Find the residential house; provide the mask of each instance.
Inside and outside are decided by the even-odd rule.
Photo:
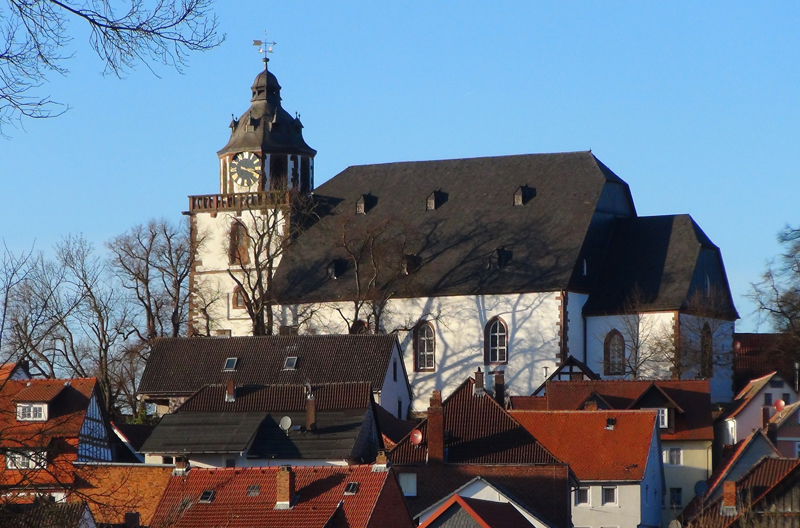
[[[789,458],[800,458],[800,401],[786,406],[772,417],[768,426],[768,436],[782,457]]]
[[[0,380],[15,380],[30,379],[31,377],[28,364],[25,360],[17,363],[7,363],[0,365]]]
[[[602,378],[582,362],[578,360],[573,356],[570,356],[550,374],[543,384],[538,387],[532,394],[532,396],[540,396],[544,395],[548,381],[583,381],[598,380]]]
[[[414,526],[403,501],[402,494],[393,473],[384,465],[337,467],[293,467],[289,466],[233,469],[191,469],[184,475],[173,477],[159,503],[149,528],[250,528],[254,526],[266,526],[273,528],[323,527],[328,528],[410,528]]]
[[[376,417],[370,383],[345,383],[318,385],[235,386],[231,379],[226,386],[210,385],[201,389],[173,413],[164,416],[141,448],[147,462],[176,462],[202,467],[230,467],[271,466],[277,463],[296,465],[339,465],[371,463],[383,445]]]
[[[485,389],[483,374],[479,369],[475,379],[469,378],[443,402],[440,391],[433,392],[426,418],[391,450],[390,457],[414,521],[422,522],[436,512],[452,495],[504,502],[495,490],[510,498],[518,511],[537,526],[571,526],[570,491],[578,482],[568,465],[550,452],[532,435],[506,412]]]
[[[543,397],[511,397],[509,407],[515,410],[621,410],[652,409],[657,411],[665,480],[665,491],[670,494],[665,501],[663,509],[663,525],[668,524],[692,498],[697,482],[705,482],[712,473],[712,458],[711,453],[714,437],[710,384],[708,380],[594,380],[590,381],[552,381],[547,383]]]
[[[6,380],[0,388],[0,486],[4,494],[10,494],[22,501],[41,495],[63,496],[74,484],[73,463],[78,462],[110,462],[112,458],[109,423],[100,403],[97,380],[93,378],[50,379]]]
[[[764,458],[746,473],[735,480],[724,480],[722,494],[703,504],[700,510],[682,519],[683,526],[690,528],[700,528],[711,527],[718,528],[759,526],[782,527],[790,528],[800,526],[800,469],[800,459],[788,459]]]
[[[282,336],[215,338],[164,338],[155,340],[137,392],[144,400],[157,405],[159,415],[170,411],[203,387],[210,384],[224,385],[231,378],[238,385],[315,384],[342,383],[370,383],[373,389],[375,401],[399,418],[406,419],[412,394],[397,338],[392,335],[293,335]]]
[[[559,459],[568,463],[581,484],[572,493],[572,522],[575,527],[604,526],[616,526],[621,528],[660,527],[662,522],[662,501],[665,491],[657,415],[656,411],[510,411],[511,416],[521,424],[549,451]],[[670,488],[667,499],[670,506],[682,507],[681,489]]]

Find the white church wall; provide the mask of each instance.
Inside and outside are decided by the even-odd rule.
[[[584,319],[582,315],[582,309],[589,296],[586,294],[568,292],[567,295],[566,311],[567,315],[567,344],[568,354],[581,361],[585,361],[585,330]],[[599,372],[594,367],[590,366],[595,372]]]
[[[680,314],[680,320],[681,336],[688,351],[700,351],[700,338],[703,326],[708,324],[712,337],[714,364],[712,368],[711,389],[711,396],[712,402],[730,402],[733,398],[733,334],[735,330],[735,323],[731,321],[726,321],[684,314]],[[693,365],[692,370],[684,377],[691,377],[699,373],[699,365]]]

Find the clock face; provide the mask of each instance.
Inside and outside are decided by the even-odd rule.
[[[249,187],[257,182],[261,174],[262,166],[260,158],[255,154],[251,152],[244,152],[236,155],[231,162],[230,167],[232,177],[235,183],[243,187]]]

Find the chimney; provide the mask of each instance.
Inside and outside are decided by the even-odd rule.
[[[280,466],[280,467],[277,473],[276,492],[276,500],[275,509],[290,509],[292,499],[295,494],[295,476],[292,470],[292,467],[288,465]]]
[[[124,528],[140,528],[140,514],[137,512],[126,512],[124,516]]]
[[[384,472],[388,470],[388,459],[385,450],[379,450],[377,454],[376,459],[372,467],[372,472]]]
[[[235,383],[232,377],[227,380],[226,388],[225,401],[228,402],[235,402]]]
[[[720,513],[724,516],[735,516],[737,513],[737,498],[736,481],[724,481],[723,486],[723,499]]]
[[[308,391],[306,401],[306,430],[312,431],[316,429],[316,404],[314,395]]]
[[[494,397],[497,402],[501,407],[505,407],[504,395],[505,391],[504,372],[502,371],[498,371],[494,373]]]
[[[175,467],[172,472],[173,476],[181,476],[186,474],[188,470],[188,463],[186,458],[181,456],[176,456],[174,460]]]
[[[441,391],[434,390],[430,399],[430,404],[427,414],[427,437],[428,463],[431,465],[441,465],[444,461],[444,422]]]
[[[473,395],[477,396],[485,394],[484,381],[484,374],[479,366],[475,374],[475,380],[473,392]]]

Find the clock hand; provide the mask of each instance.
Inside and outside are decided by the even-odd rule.
[[[248,168],[246,167],[241,167],[245,170],[252,173],[257,176],[259,175],[259,172],[255,169]]]

